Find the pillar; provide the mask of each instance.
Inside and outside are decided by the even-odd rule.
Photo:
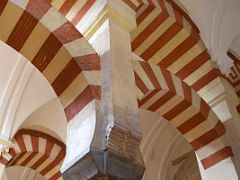
[[[214,85],[205,92],[200,93],[201,97],[206,101],[218,117],[219,119],[224,125],[226,133],[224,134],[223,139],[225,144],[231,146],[233,153],[233,158],[228,158],[218,163],[205,171],[208,180],[209,179],[237,179],[240,174],[240,154],[239,150],[240,146],[240,121],[238,113],[236,107],[239,103],[238,98],[232,86],[224,79],[218,78]]]
[[[95,15],[96,19],[91,26],[85,31],[84,35],[89,41],[98,53],[100,57],[101,65],[101,101],[96,103],[96,125],[93,139],[88,153],[81,158],[73,165],[63,172],[63,177],[65,180],[69,179],[73,180],[88,179],[141,179],[145,170],[139,147],[140,146],[141,136],[139,124],[137,98],[135,86],[134,73],[132,63],[132,56],[130,35],[130,31],[136,27],[135,14],[130,8],[121,1],[117,0],[111,0],[109,1],[102,1],[106,3],[103,9],[96,11]],[[94,14],[90,14],[90,19],[93,19]]]

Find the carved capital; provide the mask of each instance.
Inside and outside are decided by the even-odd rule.
[[[128,131],[117,126],[114,126],[111,131],[109,136],[108,143],[108,151],[114,154],[125,157],[137,163],[141,163],[143,162],[139,148],[141,141],[141,137],[137,135],[135,135]]]
[[[64,180],[68,180],[97,179],[116,179],[137,180],[142,178],[145,168],[141,155],[139,147],[140,143],[140,136],[135,135],[128,131],[119,127],[113,127],[107,139],[107,146],[105,150],[93,149],[81,159],[73,165],[73,166],[63,173]]]

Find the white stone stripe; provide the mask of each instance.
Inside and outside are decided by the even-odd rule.
[[[24,161],[33,153],[31,152],[26,152],[16,163],[15,161],[15,165],[21,165],[23,162]]]
[[[185,134],[183,136],[190,142],[194,141],[195,140],[206,133],[207,132],[211,130],[212,128],[209,124],[209,122],[205,120],[205,121],[200,124]]]
[[[184,79],[184,82],[190,86],[193,84],[203,76],[213,69],[214,68],[213,61],[211,60],[209,60],[206,62],[198,68]]]
[[[140,44],[134,52],[135,52],[140,55],[146,51],[162,34],[168,30],[170,26],[174,23],[174,19],[173,19],[169,17],[159,26],[147,37],[146,38],[144,41],[144,43]]]
[[[81,38],[77,39],[68,43],[64,44],[64,46],[72,56],[73,57],[78,57],[90,54],[94,54],[95,52],[91,45],[84,39],[86,38]]]
[[[59,97],[64,107],[65,108],[77,98],[83,91],[88,85],[88,84],[83,74],[84,73],[80,73],[65,90]]]
[[[220,138],[217,139],[211,142],[206,146],[205,146],[198,150],[196,152],[199,158],[199,159],[203,159],[216,152],[220,150],[226,146],[222,143],[222,142]]]
[[[22,152],[18,144],[14,138],[14,143],[13,147],[16,153],[17,154],[21,152]]]
[[[140,101],[142,99],[144,95],[142,91],[136,86],[137,96],[137,97]]]
[[[54,144],[53,148],[50,154],[51,159],[55,159],[62,149],[61,147],[60,147],[56,144]]]
[[[144,4],[145,5],[141,5],[143,6],[137,11],[137,16],[136,14],[137,17],[141,16],[144,11],[148,8],[148,5]]]
[[[51,4],[52,4],[52,6],[58,10],[60,10],[60,9],[64,3],[66,1],[64,0],[53,0]]]
[[[162,89],[169,90],[168,86],[163,75],[161,70],[157,65],[150,63],[149,63],[158,81]]]
[[[207,117],[208,122],[213,126],[211,127],[215,127],[217,123],[218,121],[219,123],[219,120],[215,113],[211,110],[210,111],[208,115],[208,119]]]
[[[27,3],[28,5],[29,0],[8,0],[11,2],[20,7],[24,10],[26,9]]]
[[[200,109],[201,97],[197,94],[196,93],[191,87],[192,104],[193,106],[199,110]]]
[[[45,152],[45,151],[47,140],[43,138],[39,137],[39,153],[40,153],[44,154]]]
[[[173,97],[162,105],[162,106],[155,111],[157,113],[161,115],[163,115],[170,111],[172,109],[182,101],[183,101],[183,98],[180,96],[175,95],[174,97]]]
[[[132,32],[131,36],[132,40],[133,40],[147,28],[151,21],[152,22],[159,14],[159,9],[154,9],[142,22],[138,25],[137,30]]]
[[[179,45],[187,38],[189,37],[189,35],[186,31],[182,29],[183,30],[181,30],[172,38],[160,49],[153,55],[149,61],[150,62],[155,63],[153,64],[157,64],[162,60],[170,53]]]
[[[183,97],[184,99],[184,94],[183,90],[182,83],[181,79],[177,77],[173,74],[171,72],[171,75],[174,85],[176,91],[176,95],[177,93],[178,95]]]
[[[26,165],[28,167],[30,167],[34,165],[42,156],[43,155],[39,153],[35,155]]]
[[[67,22],[67,19],[58,12],[55,8],[51,7],[47,12],[40,20],[40,22],[44,24],[50,31],[51,32],[55,31],[57,29],[65,23]]]
[[[33,149],[31,140],[31,136],[29,135],[22,135],[24,143],[26,147],[27,151],[32,151]]]
[[[154,85],[153,85],[145,71],[143,69],[140,63],[135,63],[134,67],[135,71],[139,77],[147,87],[149,89],[155,89]]]
[[[168,70],[172,72],[172,73],[176,73],[181,69],[183,68],[195,58],[204,51],[204,49],[200,44],[201,41],[200,41],[196,44],[180,57],[172,64],[168,67]]]
[[[141,108],[146,109],[147,109],[152,105],[160,98],[165,94],[168,92],[166,90],[162,90],[160,91],[152,97],[146,102],[141,106]]]
[[[41,164],[40,165],[40,166],[36,168],[36,171],[40,172],[41,171],[46,167],[53,161],[48,158]]]
[[[179,114],[174,118],[171,121],[171,122],[175,127],[179,127],[181,125],[189,119],[191,118],[199,112],[195,107],[191,106],[189,107]]]
[[[72,20],[77,14],[85,4],[87,1],[88,0],[79,0],[81,1],[76,1],[75,3],[68,13],[67,13],[66,17],[69,21],[73,21]]]

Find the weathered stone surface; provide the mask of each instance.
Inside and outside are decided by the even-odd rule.
[[[66,180],[80,180],[105,178],[110,179],[119,179],[126,180],[135,179],[137,180],[142,178],[145,169],[143,164],[139,164],[134,162],[130,159],[125,158],[112,153],[107,151],[103,152],[95,151],[91,151],[83,158],[74,164],[73,166],[63,173],[63,179]]]
[[[114,127],[111,132],[109,136],[109,141],[108,145],[104,151],[98,150],[92,148],[89,153],[85,155],[82,159],[75,163],[73,166],[63,173],[64,180],[70,180],[94,179],[121,179],[125,180],[136,179],[136,180],[141,179],[145,170],[144,164],[141,155],[139,148],[140,140],[138,137],[118,127]]]

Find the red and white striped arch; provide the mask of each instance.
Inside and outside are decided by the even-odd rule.
[[[211,109],[197,93],[179,78],[163,68],[151,63],[138,61],[134,61],[134,66],[137,91],[138,91],[139,107],[156,113],[162,116],[178,129],[192,146],[198,155],[204,168],[206,169],[233,155],[232,152],[231,147],[225,145],[222,141],[221,137],[225,134],[225,130],[224,126]]]
[[[137,16],[137,28],[131,33],[132,43],[132,51],[139,56],[145,61],[155,64],[169,71],[174,74],[200,94],[210,87],[221,75],[220,70],[217,69],[200,37],[198,29],[191,19],[173,0],[124,0],[131,7],[136,10]]]
[[[240,58],[234,51],[230,50],[228,50],[227,55],[232,59],[234,63],[233,67],[231,67],[230,72],[228,75],[227,79],[229,82],[233,87],[234,88],[237,95],[240,101]],[[237,109],[240,114],[240,105],[239,106],[238,104]]]
[[[89,84],[84,73],[87,71],[93,72],[100,71],[100,61],[98,56],[91,46],[83,37],[79,31],[69,22],[54,8],[50,5],[48,1],[22,0],[2,0],[0,4],[0,40],[1,40],[19,52],[29,60],[46,78],[52,86],[64,107],[67,119],[70,120],[87,104],[94,99],[100,99],[100,85],[96,82]]]
[[[61,175],[60,168],[65,156],[66,150],[65,146],[62,142],[51,136],[47,134],[38,131],[26,129],[22,129],[17,132],[13,139],[14,147],[10,149],[8,156],[6,154],[1,158],[1,162],[8,167],[13,166],[22,166],[30,168],[35,170],[47,179],[52,180],[62,179]]]
[[[192,20],[188,15],[183,8],[179,6],[178,1],[174,0],[122,0],[124,3],[136,12],[137,28],[131,33],[132,43],[132,50],[144,60],[158,65],[165,68],[177,76],[196,91],[201,97],[206,96],[207,90],[221,81],[218,80],[223,76],[212,60],[208,52],[199,35],[199,30]],[[84,33],[86,29],[82,28],[82,24],[87,24],[83,21],[88,21],[91,16],[92,11],[99,9],[99,1],[93,0],[84,0],[80,1],[74,0],[65,0],[61,1],[55,0],[51,0],[51,5],[57,9],[61,13],[80,30]],[[216,96],[218,96],[217,87],[216,89]]]

